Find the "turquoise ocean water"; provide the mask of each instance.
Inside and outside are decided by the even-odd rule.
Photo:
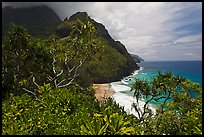
[[[173,74],[177,74],[181,76],[185,77],[191,80],[191,81],[199,83],[202,88],[202,61],[153,61],[149,62],[145,61],[147,62],[142,62],[138,64],[140,67],[144,67],[142,68],[144,69],[135,76],[136,77],[140,79],[148,79],[156,75],[157,74],[157,70],[159,70],[163,72],[167,71],[171,71]]]
[[[126,110],[131,111],[131,107],[132,101],[133,103],[135,99],[133,97],[134,92],[129,90],[131,86],[134,82],[134,79],[137,78],[141,80],[145,80],[149,81],[158,74],[158,70],[162,72],[172,72],[172,74],[177,74],[179,75],[187,78],[194,82],[199,83],[202,88],[202,61],[145,61],[137,64],[140,66],[140,70],[136,70],[133,74],[129,76],[124,78],[120,81],[116,82],[112,82],[111,84],[113,88],[116,92],[117,93],[113,95],[113,97],[117,103],[118,103],[126,108]],[[159,102],[150,102],[154,105],[159,104]],[[142,102],[142,100],[144,101],[146,99],[141,99]]]

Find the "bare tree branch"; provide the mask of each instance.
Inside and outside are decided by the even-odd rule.
[[[64,69],[61,70],[59,74],[57,74],[57,72],[55,64],[57,60],[53,57],[52,68],[54,75],[54,77],[53,77],[49,75],[47,77],[49,81],[53,81],[56,88],[66,87],[67,86],[71,84],[77,76],[79,76],[79,74],[77,74],[77,72],[79,68],[80,67],[81,67],[84,62],[84,60],[80,60],[79,64],[74,66],[70,69],[69,63],[72,61],[75,56],[77,52],[77,50],[73,53],[75,54],[71,55],[71,59],[68,59],[68,53],[71,53],[69,52],[65,52],[64,54],[65,56],[64,63],[66,67],[68,74],[67,73],[67,78],[66,78],[62,80],[58,83],[58,79],[60,75],[62,75],[64,71],[62,70]],[[77,49],[77,47],[76,46],[77,42],[75,42],[74,45],[75,49]],[[50,50],[50,53],[53,54],[53,52],[54,51]],[[71,74],[74,70],[74,74],[71,75]],[[65,83],[66,80],[67,82],[67,84],[65,84],[62,83]],[[60,84],[64,84],[63,85],[62,85]]]
[[[35,93],[25,88],[23,88],[23,90],[28,92],[34,95],[35,99],[36,100],[45,104],[45,102],[39,99]]]
[[[57,79],[54,79],[54,84],[57,89]]]
[[[56,77],[60,76],[63,72],[63,71],[62,69],[60,73],[56,75]]]
[[[74,78],[67,83],[67,84],[60,86],[57,87],[60,88],[65,87],[69,85],[73,82]]]
[[[67,80],[65,79],[64,79],[56,85],[57,87],[62,83]]]
[[[54,74],[56,74],[56,71],[54,63],[56,62],[56,60],[53,56],[53,63],[52,61],[53,69]]]
[[[75,65],[70,71],[70,69],[68,70],[70,74],[74,69],[75,68],[77,67]],[[69,68],[69,67],[68,66],[68,68]]]
[[[47,74],[47,77],[49,81],[53,81],[53,78],[51,76]]]
[[[33,82],[38,88],[39,86],[35,81],[35,77],[33,77]]]
[[[71,69],[75,68],[75,71],[73,76],[70,81],[66,84],[60,86],[61,83],[65,81],[66,80],[63,80],[57,84],[57,87],[60,88],[65,87],[69,85],[74,81],[75,77],[79,76],[79,74],[77,74],[77,72],[78,68],[82,66],[83,62],[83,60],[80,60],[80,62],[78,66],[75,66]],[[70,70],[68,74],[69,76],[70,72]],[[70,79],[69,77],[67,80]]]

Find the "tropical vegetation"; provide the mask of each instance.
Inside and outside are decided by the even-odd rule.
[[[2,135],[66,135],[114,135],[202,135],[202,90],[198,84],[179,76],[175,76],[168,72],[163,73],[158,72],[157,77],[153,78],[151,82],[142,81],[137,79],[132,88],[136,100],[146,97],[146,102],[142,110],[138,107],[138,103],[134,103],[133,106],[138,113],[139,117],[129,114],[111,98],[109,98],[103,102],[97,101],[94,95],[94,89],[90,86],[83,86],[81,83],[86,80],[85,74],[81,78],[80,75],[84,72],[79,68],[88,67],[90,72],[95,71],[96,62],[100,61],[100,55],[105,52],[112,52],[107,48],[105,48],[102,40],[95,34],[96,30],[93,24],[87,18],[86,22],[77,21],[70,26],[72,28],[68,37],[61,38],[55,35],[50,36],[48,39],[43,40],[31,37],[25,28],[13,24],[5,35],[2,41]],[[162,103],[156,107],[156,114],[147,105],[153,101],[161,101]],[[99,74],[110,75],[102,70],[98,70],[93,79]],[[113,71],[117,72],[117,66],[110,68],[104,66]],[[103,55],[104,60],[108,61],[111,57]],[[119,58],[124,61],[126,58],[120,58],[118,53],[115,59]],[[92,67],[86,65],[90,63]]]

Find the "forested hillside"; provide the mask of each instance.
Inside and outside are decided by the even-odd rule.
[[[97,43],[101,44],[104,48],[99,55],[98,52],[98,58],[85,65],[79,69],[80,76],[76,79],[78,83],[83,84],[81,85],[87,86],[93,83],[101,83],[115,81],[120,79],[130,74],[135,70],[140,68],[138,66],[127,51],[124,45],[118,41],[113,40],[106,29],[102,24],[97,22],[90,18],[86,12],[78,12],[70,17],[69,19],[65,19],[63,23],[59,18],[53,10],[46,6],[38,6],[40,7],[22,8],[17,8],[15,9],[11,7],[4,7],[2,10],[2,30],[3,35],[13,21],[17,25],[24,26],[32,36],[42,39],[48,38],[47,42],[54,37],[59,37],[63,42],[72,30],[71,26],[79,19],[84,23],[88,18],[96,29],[96,35]],[[114,60],[112,62],[110,58]]]
[[[134,60],[127,51],[125,47],[121,42],[113,40],[103,25],[97,22],[90,18],[86,12],[77,12],[77,13],[73,15],[68,19],[64,20],[64,22],[57,27],[56,34],[58,36],[61,38],[66,38],[70,33],[72,29],[70,26],[79,19],[81,22],[85,22],[88,18],[93,25],[96,29],[96,38],[98,39],[98,43],[102,44],[104,48],[102,52],[98,55],[98,59],[93,60],[88,64],[85,65],[81,71],[80,76],[81,76],[80,80],[84,79],[84,78],[88,81],[83,81],[83,83],[90,81],[91,82],[98,83],[102,83],[114,81],[118,80],[130,74],[135,70],[140,69]]]
[[[111,44],[111,40],[104,29],[100,29],[95,24],[88,16],[81,16],[85,19],[79,18],[69,18],[72,20],[66,20],[57,27],[56,33],[49,36],[49,38],[38,38],[31,35],[26,28],[12,23],[2,39],[2,135],[202,135],[202,89],[198,84],[177,75],[172,75],[170,72],[160,73],[149,82],[136,79],[130,92],[134,92],[134,97],[137,102],[132,104],[132,108],[138,113],[138,117],[127,112],[121,107],[111,97],[99,102],[94,95],[95,91],[90,85],[94,82],[104,82],[116,80],[138,68],[136,64],[126,51],[121,43],[116,42],[119,48]],[[149,105],[150,101],[161,101],[162,103],[156,106],[154,114]],[[138,103],[138,99],[146,98],[144,106],[140,107]],[[98,33],[103,30],[105,33]],[[62,32],[65,32],[62,37]]]

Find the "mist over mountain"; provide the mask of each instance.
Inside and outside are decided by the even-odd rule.
[[[2,8],[2,34],[3,36],[6,30],[7,30],[11,23],[15,23],[17,25],[23,26],[28,29],[28,31],[32,36],[39,37],[47,37],[54,33],[57,26],[61,21],[57,14],[50,8],[47,6],[45,6],[41,5],[43,6],[37,6],[26,8],[20,8],[6,7]]]

